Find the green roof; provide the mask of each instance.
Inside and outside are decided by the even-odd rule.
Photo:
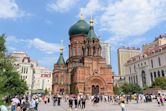
[[[59,65],[65,64],[65,61],[63,57],[63,53],[61,52],[58,60],[57,63]]]
[[[95,34],[93,26],[90,26],[90,29],[88,33],[87,37],[91,39],[93,38],[97,38],[96,34]]]
[[[88,23],[84,20],[81,20],[77,21],[74,25],[73,24],[69,30],[69,36],[80,34],[84,34],[87,35],[89,30],[89,26],[90,27]]]

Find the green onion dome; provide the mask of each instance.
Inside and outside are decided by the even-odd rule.
[[[70,27],[69,32],[69,36],[71,36],[81,34],[87,35],[89,31],[90,26],[85,20],[81,19],[80,20],[75,23],[75,24]]]

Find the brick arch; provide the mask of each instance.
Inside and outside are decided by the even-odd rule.
[[[100,90],[99,89],[99,94],[104,94],[106,91],[107,85],[105,81],[102,77],[98,76],[92,76],[88,78],[87,78],[85,82],[85,92],[86,94],[90,94],[91,96],[92,92],[92,85],[98,85]]]

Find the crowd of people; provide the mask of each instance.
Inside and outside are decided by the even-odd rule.
[[[11,99],[11,111],[36,111],[38,110],[38,106],[40,102],[43,102],[45,104],[49,104],[51,100],[53,104],[53,106],[61,106],[61,101],[65,102],[67,103],[69,108],[72,109],[85,109],[86,107],[86,102],[87,100],[92,102],[94,106],[101,102],[113,103],[114,104],[119,104],[121,108],[121,111],[125,111],[125,104],[127,104],[131,102],[139,103],[157,101],[155,102],[159,105],[157,106],[164,106],[164,104],[166,101],[166,96],[160,95],[162,94],[154,95],[146,95],[142,94],[128,95],[116,95],[112,96],[100,95],[96,95],[90,96],[82,94],[78,94],[61,95],[57,94],[55,95],[41,95],[43,96],[34,95],[30,97],[26,95],[22,96],[16,96]],[[8,111],[7,108],[6,109],[4,105],[1,105],[0,108],[1,109],[0,111]]]
[[[39,98],[39,97],[35,95],[30,99],[29,98],[29,97],[25,95],[26,96],[16,96],[10,101],[12,101],[11,104],[11,111],[28,111],[26,110],[30,111],[33,111],[38,110]]]

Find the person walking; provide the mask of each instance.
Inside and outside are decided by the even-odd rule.
[[[74,100],[75,108],[77,108],[78,100],[77,102],[77,97],[74,97]]]
[[[82,101],[82,109],[85,109],[86,102],[86,98],[87,97],[83,96]]]
[[[61,96],[59,94],[58,96],[58,106],[60,106],[61,100]]]
[[[23,102],[22,109],[23,111],[27,111],[27,110],[30,106],[30,104],[28,100],[28,99],[27,97],[24,103]]]
[[[79,100],[77,100],[78,102],[78,107],[81,108],[81,95],[79,95],[77,99]]]
[[[164,100],[162,96],[160,94],[160,100],[161,106],[164,106]]]
[[[44,103],[47,104],[47,100],[48,100],[46,95],[45,97],[44,95]]]
[[[69,97],[69,108],[72,109],[73,105],[73,101],[72,97]]]
[[[34,111],[36,106],[36,102],[34,96],[32,100],[32,102],[31,100],[29,111]]]
[[[51,96],[47,95],[47,103],[51,102],[50,101],[50,97]]]
[[[39,98],[37,96],[35,99],[36,104],[35,105],[35,110],[38,110]]]
[[[55,94],[53,97],[53,106],[55,106],[57,101],[57,96]]]
[[[160,106],[160,96],[157,96],[157,101],[159,108]]]
[[[121,111],[125,111],[125,102],[123,101],[122,100],[120,104],[121,108]]]

